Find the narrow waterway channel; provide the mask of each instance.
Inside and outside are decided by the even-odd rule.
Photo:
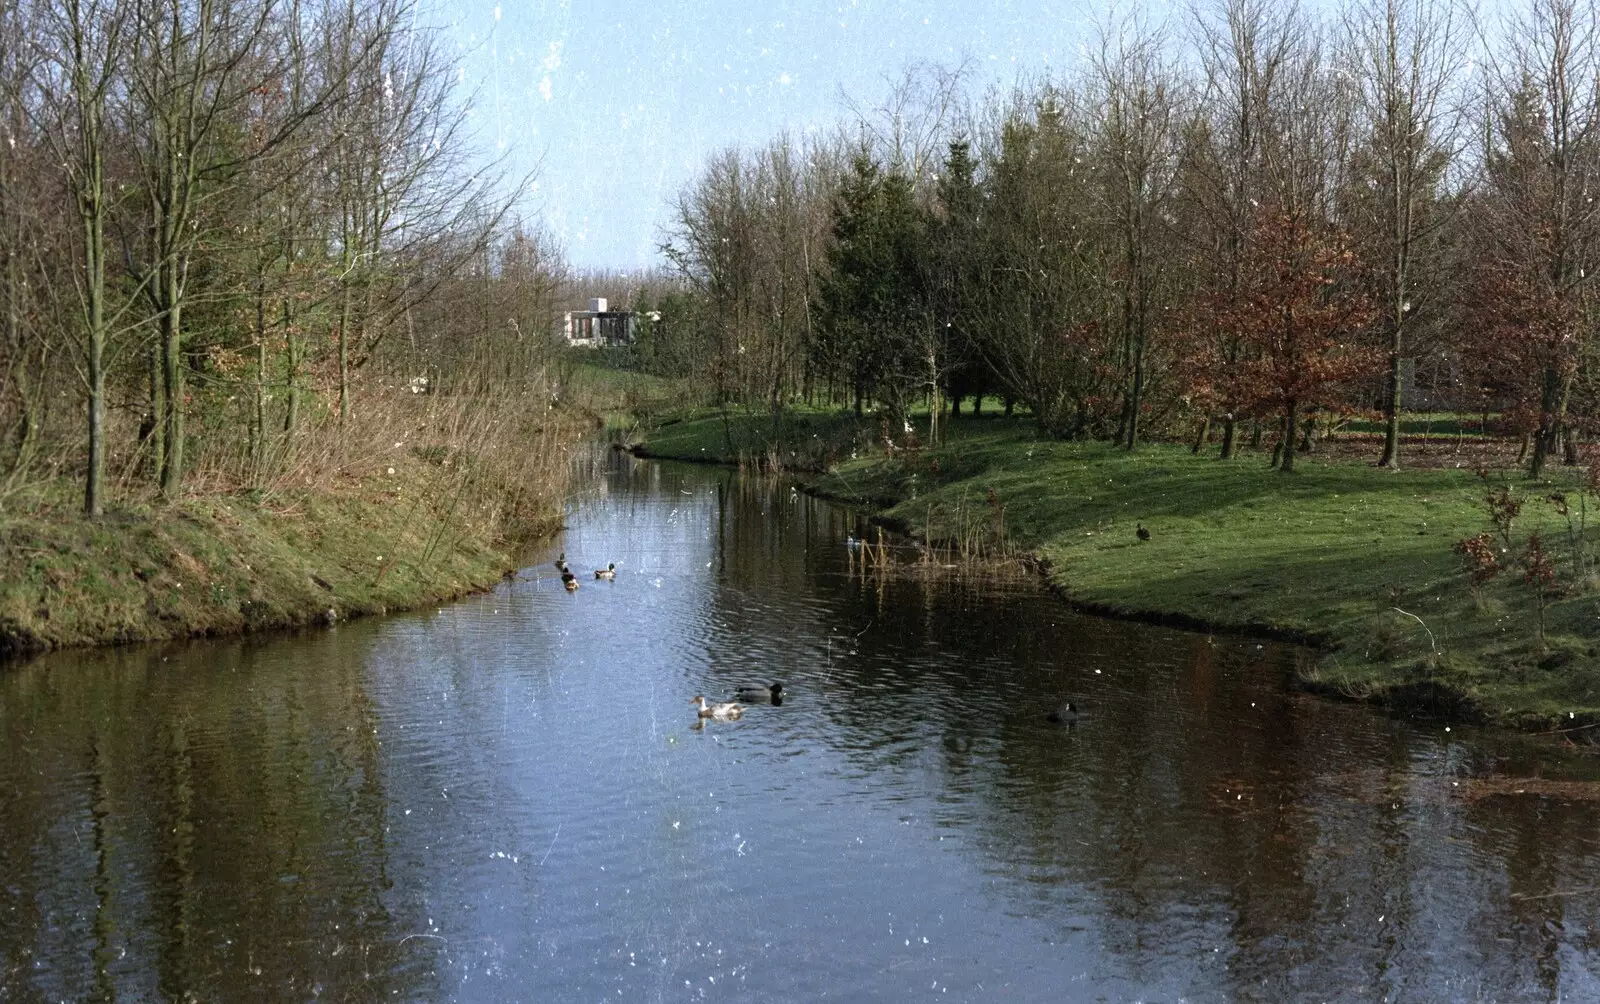
[[[1543,740],[1405,721],[1292,691],[1292,650],[1075,616],[1031,580],[960,582],[854,575],[846,541],[856,518],[774,481],[606,455],[566,533],[512,584],[446,608],[287,637],[63,654],[0,669],[0,1000],[811,1001],[815,1000],[1510,1001],[1600,1000],[1600,768]],[[699,730],[690,697],[781,679],[787,700]],[[618,578],[565,593],[549,560],[560,548],[583,575],[614,560]],[[1044,713],[1067,697],[1085,710],[1074,726],[1049,724]]]

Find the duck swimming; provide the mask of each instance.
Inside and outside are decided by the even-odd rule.
[[[594,577],[598,580],[614,580],[616,576],[615,563],[608,563],[607,568],[594,571]]]
[[[750,686],[742,685],[736,688],[734,692],[736,699],[750,703],[780,703],[782,699],[783,684],[779,681],[767,686]]]
[[[742,716],[743,708],[738,704],[734,702],[709,703],[704,696],[698,695],[691,699],[691,703],[699,704],[699,718],[710,718],[720,720],[733,720],[738,719]]]
[[[566,590],[570,592],[575,591],[580,587],[576,576],[567,569],[563,568],[561,575],[561,579]]]
[[[1080,713],[1073,702],[1069,701],[1048,713],[1046,717],[1048,721],[1056,723],[1063,723],[1076,722],[1080,717]]]

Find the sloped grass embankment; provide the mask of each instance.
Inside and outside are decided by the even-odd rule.
[[[1024,420],[956,419],[942,448],[885,454],[861,450],[807,479],[813,491],[869,508],[891,526],[946,538],[983,506],[999,511],[1008,544],[1038,556],[1054,586],[1071,602],[1093,612],[1217,631],[1239,632],[1305,642],[1316,651],[1301,673],[1306,685],[1329,693],[1406,705],[1426,704],[1454,715],[1586,738],[1600,720],[1600,593],[1582,572],[1569,522],[1545,496],[1562,490],[1577,511],[1580,477],[1567,470],[1535,483],[1509,473],[1506,482],[1524,503],[1501,574],[1474,597],[1451,544],[1491,528],[1483,499],[1489,486],[1469,468],[1386,472],[1365,464],[1301,462],[1290,476],[1271,470],[1258,454],[1225,462],[1175,446],[1151,444],[1131,454],[1107,445],[1040,440]],[[733,460],[727,445],[760,442],[769,419],[702,415],[661,428],[643,447],[648,456]],[[1540,532],[1557,565],[1561,595],[1549,601],[1543,642],[1538,636],[1538,596],[1524,582],[1515,558],[1532,531]],[[810,437],[845,444],[867,440],[849,417],[815,415],[801,434],[765,448],[782,453]],[[1135,535],[1140,523],[1151,532],[1147,542]]]
[[[505,545],[472,530],[470,514],[451,510],[451,497],[428,490],[436,463],[408,454],[362,475],[345,476],[335,486],[282,493],[265,503],[247,494],[191,497],[170,506],[152,503],[118,506],[95,522],[45,507],[0,519],[0,548],[6,571],[0,579],[0,654],[13,655],[64,647],[240,633],[326,622],[448,599],[493,585],[513,563]]]
[[[343,427],[328,413],[309,423],[273,476],[250,488],[246,456],[236,452],[203,457],[184,496],[170,503],[130,488],[96,520],[81,516],[77,481],[67,476],[46,479],[0,501],[0,657],[63,647],[242,633],[320,623],[434,603],[490,587],[515,565],[515,549],[560,527],[573,443],[593,433],[607,398],[583,392],[567,407],[557,407],[538,390],[520,394],[369,394],[358,400],[357,419]]]

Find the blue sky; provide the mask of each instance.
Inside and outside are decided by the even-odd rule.
[[[513,171],[538,170],[538,186],[533,201],[578,268],[637,268],[658,262],[656,249],[669,202],[711,154],[730,145],[756,145],[786,129],[792,134],[830,127],[846,116],[844,93],[866,106],[876,104],[907,65],[918,61],[952,65],[969,60],[977,87],[1068,65],[1076,60],[1099,7],[1048,0],[838,0],[823,2],[734,0],[443,0],[442,13],[459,48],[466,81],[482,88],[473,113],[484,145],[504,150]]]

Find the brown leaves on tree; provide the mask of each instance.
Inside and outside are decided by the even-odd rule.
[[[1452,548],[1457,554],[1462,556],[1464,569],[1469,579],[1469,583],[1474,590],[1496,577],[1500,570],[1493,536],[1487,532],[1457,541]]]
[[[1197,302],[1188,327],[1196,346],[1190,383],[1194,397],[1214,401],[1239,414],[1282,415],[1291,436],[1297,416],[1307,408],[1340,404],[1346,384],[1376,372],[1383,357],[1361,337],[1376,313],[1359,286],[1359,263],[1344,234],[1298,215],[1264,208],[1257,213],[1238,288],[1209,294]],[[1285,466],[1292,464],[1292,451],[1285,451]]]
[[[1492,489],[1485,495],[1485,503],[1491,521],[1505,548],[1509,550],[1512,545],[1511,533],[1514,522],[1521,515],[1522,503],[1512,492],[1509,486],[1503,485]]]
[[[1476,262],[1466,313],[1472,320],[1454,333],[1466,378],[1476,387],[1485,400],[1498,403],[1503,427],[1514,433],[1533,433],[1546,420],[1544,396],[1547,380],[1561,381],[1576,372],[1580,345],[1575,333],[1582,321],[1574,298],[1553,287],[1546,277],[1499,260],[1487,259]]]

